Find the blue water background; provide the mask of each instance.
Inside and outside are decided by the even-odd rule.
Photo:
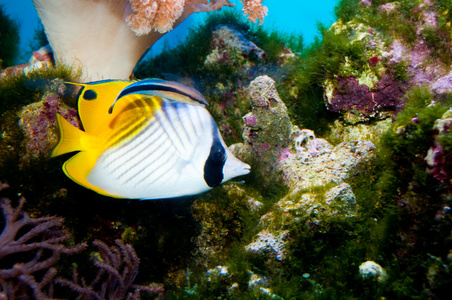
[[[329,27],[335,21],[334,10],[337,0],[323,0],[311,1],[289,0],[266,0],[262,3],[268,7],[269,11],[263,25],[268,30],[288,33],[301,34],[306,44],[311,43],[318,34],[317,25],[319,22]],[[18,63],[22,63],[27,61],[31,55],[32,50],[37,50],[31,48],[31,42],[40,23],[40,21],[37,15],[31,0],[0,0],[0,5],[2,5],[6,13],[18,21],[20,28],[21,45],[20,56]],[[189,31],[189,29],[194,27],[205,18],[205,14],[201,13],[189,17],[186,21],[155,44],[150,51],[150,55],[156,55],[166,48],[176,47],[185,38]],[[239,0],[231,0],[231,2],[236,3],[235,9],[241,10],[242,6]]]

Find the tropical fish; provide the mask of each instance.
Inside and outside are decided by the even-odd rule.
[[[229,151],[222,138],[215,122],[206,108],[207,101],[198,91],[179,83],[155,79],[149,79],[135,82],[117,81],[102,81],[85,84],[69,83],[82,86],[77,99],[79,114],[84,130],[76,128],[58,114],[57,118],[60,132],[60,140],[52,153],[52,157],[75,151],[80,151],[64,163],[63,168],[65,174],[75,182],[102,195],[119,198],[142,199],[160,199],[199,194],[238,176],[250,173],[250,167],[238,159]]]

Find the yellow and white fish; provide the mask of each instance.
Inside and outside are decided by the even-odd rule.
[[[248,174],[251,167],[235,157],[227,148],[212,117],[205,107],[207,101],[198,91],[178,83],[155,79],[134,82],[116,81],[106,81],[83,84],[75,84],[82,86],[78,100],[79,114],[84,130],[76,128],[58,114],[57,118],[60,130],[60,140],[52,153],[52,157],[75,151],[80,151],[63,164],[64,173],[75,182],[100,194],[118,198],[145,199],[160,199],[199,194],[208,190],[235,177]]]

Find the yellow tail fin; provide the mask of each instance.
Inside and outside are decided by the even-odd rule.
[[[59,156],[60,155],[71,152],[84,150],[82,146],[81,139],[85,133],[85,132],[77,128],[71,124],[59,114],[57,114],[57,121],[59,130],[60,138],[58,143],[51,153],[51,157]]]

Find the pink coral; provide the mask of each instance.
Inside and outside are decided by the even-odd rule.
[[[130,0],[133,13],[126,18],[126,22],[137,35],[144,35],[149,33],[153,28],[160,33],[164,33],[172,30],[174,23],[182,14],[184,10],[185,0],[158,0],[160,1],[152,0]]]
[[[85,82],[109,79],[129,79],[133,69],[138,61],[147,50],[151,46],[167,32],[171,30],[193,13],[219,10],[225,6],[235,6],[228,0],[102,0],[75,0],[71,1],[49,0],[32,0],[44,26],[46,34],[54,55],[56,65],[62,64],[71,66],[75,69],[81,69],[80,80]],[[244,10],[249,20],[255,21],[259,18],[260,24],[267,13],[267,8],[261,5],[261,0],[244,0]]]
[[[0,235],[0,259],[1,263],[0,274],[0,299],[54,299],[47,296],[53,292],[53,280],[57,273],[55,266],[62,254],[71,255],[79,252],[86,248],[86,243],[78,244],[72,247],[66,247],[67,241],[71,238],[69,234],[63,227],[63,218],[54,216],[48,217],[33,218],[23,211],[25,200],[22,196],[17,207],[12,207],[10,199],[0,198],[0,206],[3,216],[3,229]],[[0,190],[8,186],[0,182]]]
[[[26,147],[26,154],[23,159],[35,158],[41,155],[48,156],[55,145],[56,145],[58,138],[57,130],[55,126],[55,120],[56,112],[60,114],[73,125],[80,128],[79,120],[75,109],[67,107],[59,101],[58,95],[49,92],[42,97],[42,101],[33,103],[27,106],[23,107],[19,114],[19,125],[25,136],[24,143]]]
[[[256,23],[258,18],[259,20],[259,24],[262,24],[265,16],[266,16],[268,12],[268,8],[262,5],[261,2],[264,0],[240,0],[243,4],[243,6],[242,10],[247,17],[248,20],[253,22]]]
[[[212,0],[208,3],[207,0],[130,0],[132,13],[125,19],[130,28],[139,36],[148,34],[154,29],[161,33],[165,33],[173,29],[175,22],[181,17],[184,12],[187,15],[197,12],[204,12],[218,10],[225,6],[235,6],[227,0]],[[264,18],[267,14],[268,9],[261,5],[262,0],[242,0],[244,13],[248,16],[248,21],[257,22],[258,17],[261,25]]]

